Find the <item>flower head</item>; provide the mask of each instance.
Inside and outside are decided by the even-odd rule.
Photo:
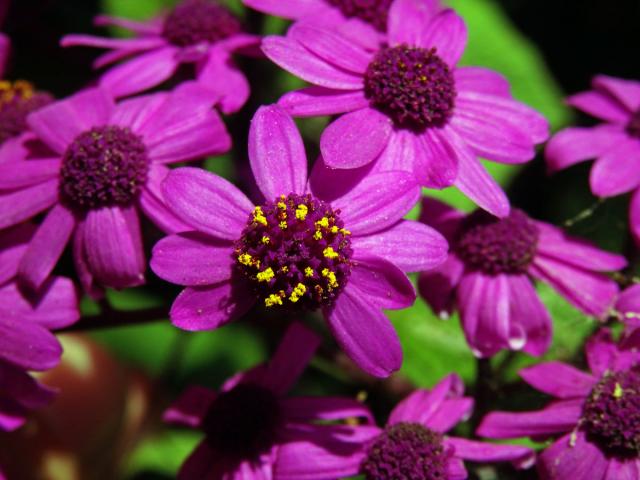
[[[614,343],[608,330],[602,329],[587,343],[586,350],[590,373],[585,373],[561,362],[548,362],[521,370],[520,375],[531,386],[554,397],[554,401],[542,411],[516,413],[492,412],[484,418],[478,430],[479,435],[491,438],[511,438],[529,436],[539,438],[552,437],[557,440],[540,455],[538,465],[541,479],[557,480],[571,477],[580,480],[594,480],[620,478],[635,478],[640,465],[640,354],[636,351],[623,351]]]
[[[129,39],[111,39],[85,35],[67,35],[62,40],[62,46],[88,46],[106,48],[110,51],[97,59],[95,63],[96,68],[108,65],[120,60],[124,61],[105,72],[100,79],[100,86],[108,90],[116,97],[126,96],[144,91],[161,84],[172,76],[180,65],[186,63],[195,65],[197,81],[219,96],[218,101],[223,112],[230,113],[240,109],[249,96],[249,84],[231,58],[232,54],[243,49],[250,49],[259,43],[259,37],[243,33],[240,21],[227,9],[214,0],[184,0],[163,17],[140,23],[129,20],[104,16],[96,17],[97,25],[115,25],[131,30],[137,36]]]
[[[387,172],[356,179],[347,176],[340,181],[325,182],[326,169],[319,165],[307,181],[307,162],[301,137],[292,120],[279,106],[261,107],[253,118],[249,136],[249,153],[252,170],[264,199],[255,204],[229,182],[202,170],[184,168],[173,171],[164,183],[164,196],[175,215],[195,230],[170,236],[155,245],[150,266],[161,278],[187,287],[174,302],[170,314],[173,323],[181,328],[196,330],[216,328],[244,314],[256,302],[260,307],[283,313],[321,309],[340,345],[362,369],[375,375],[385,376],[400,367],[401,353],[397,336],[382,310],[403,308],[413,303],[415,292],[404,272],[431,269],[443,261],[447,247],[443,238],[431,228],[402,219],[419,197],[419,187],[406,172]]]
[[[267,37],[263,42],[263,51],[276,64],[314,85],[285,95],[278,103],[294,116],[341,115],[324,130],[320,143],[323,163],[332,168],[353,169],[369,165],[370,171],[404,170],[412,173],[421,185],[439,189],[454,185],[483,208],[500,217],[508,215],[509,203],[504,193],[480,163],[478,157],[505,163],[522,163],[534,158],[534,146],[548,137],[548,123],[540,114],[511,98],[507,81],[496,73],[481,68],[456,66],[466,46],[467,34],[463,20],[452,10],[439,11],[417,0],[394,0],[389,8],[386,32],[379,43],[367,47],[326,26],[305,18],[292,26],[286,37]]]
[[[490,356],[505,348],[516,350],[521,349],[533,355],[543,355],[551,342],[552,326],[549,314],[537,295],[531,279],[535,278],[549,284],[570,302],[589,315],[604,317],[613,305],[618,289],[616,283],[601,272],[620,270],[627,264],[624,257],[599,250],[586,242],[568,236],[556,227],[530,218],[522,210],[512,209],[508,217],[499,219],[480,209],[467,215],[433,199],[424,198],[423,202],[422,221],[442,232],[452,245],[449,257],[442,266],[431,272],[422,273],[419,280],[420,293],[438,314],[447,315],[458,307],[467,340],[477,355]]]
[[[76,268],[86,290],[95,293],[98,286],[104,285],[120,288],[143,283],[145,269],[137,211],[142,211],[165,231],[178,231],[186,228],[164,206],[159,185],[168,172],[166,164],[200,158],[206,155],[224,152],[230,145],[230,139],[218,115],[211,107],[214,100],[209,91],[192,82],[183,84],[171,93],[159,93],[123,101],[116,105],[110,95],[102,89],[91,89],[45,107],[29,116],[28,121],[35,138],[46,146],[45,153],[35,152],[0,164],[0,228],[10,227],[43,211],[50,210],[32,240],[20,264],[20,275],[29,286],[36,289],[46,280],[72,235]]]
[[[316,479],[326,467],[322,461],[326,456],[339,451],[346,455],[357,449],[352,443],[375,434],[375,428],[365,426],[373,422],[370,412],[357,401],[345,398],[301,397],[287,397],[287,393],[296,381],[313,355],[320,341],[318,336],[295,322],[289,328],[270,362],[235,376],[227,381],[218,394],[202,387],[192,387],[164,414],[165,421],[203,430],[205,438],[186,461],[177,476],[181,480],[232,476],[242,473],[249,478],[279,478],[279,470],[289,468],[291,462],[304,461]],[[303,457],[291,460],[281,457],[280,452],[284,445],[292,444],[296,445],[311,441],[317,451],[307,451]],[[344,420],[360,418],[366,423],[359,427],[347,425]]]

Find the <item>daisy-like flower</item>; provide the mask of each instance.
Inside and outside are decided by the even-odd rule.
[[[636,242],[640,245],[640,183],[640,82],[599,75],[592,80],[593,90],[576,94],[566,99],[570,105],[604,122],[594,127],[571,127],[558,132],[547,144],[545,152],[548,169],[553,172],[590,159],[596,159],[590,174],[590,185],[592,193],[599,197],[610,197],[633,191],[630,205],[629,218],[630,228]]]
[[[524,369],[519,374],[532,387],[554,397],[554,401],[541,411],[512,413],[508,412],[492,412],[484,418],[477,432],[480,436],[492,438],[515,438],[529,436],[539,439],[548,437],[559,438],[539,455],[538,468],[542,480],[563,480],[569,478],[577,480],[608,480],[637,479],[640,474],[640,352],[622,350],[614,343],[608,330],[603,329],[586,344],[586,352],[590,373],[584,372],[562,362],[548,362]]]
[[[626,327],[624,336],[621,343],[624,347],[640,348],[640,284],[635,284],[625,289],[618,298],[615,308]]]
[[[537,279],[549,284],[561,295],[586,314],[604,317],[613,306],[618,290],[617,284],[602,272],[619,270],[627,264],[624,257],[603,251],[584,241],[567,236],[563,231],[549,224],[531,219],[521,210],[513,209],[508,217],[499,219],[481,210],[466,214],[436,200],[424,198],[421,221],[439,230],[450,241],[451,249],[447,261],[434,271],[422,273],[419,280],[420,293],[438,314],[448,315],[456,306],[459,310],[467,341],[478,356],[490,356],[502,349],[521,349],[532,355],[542,355],[547,349],[552,337],[552,325],[550,316],[537,294],[532,279]]]
[[[334,472],[327,477],[323,460],[325,456],[340,454],[349,455],[357,448],[356,443],[367,440],[377,433],[373,426],[348,426],[345,421],[359,419],[370,425],[374,422],[367,407],[352,399],[335,397],[287,397],[286,395],[308,364],[320,342],[317,336],[297,322],[290,326],[273,357],[268,363],[232,377],[217,393],[203,387],[192,387],[163,415],[166,422],[201,429],[205,434],[205,438],[183,464],[178,475],[178,480],[196,480],[207,478],[238,480],[261,480],[281,477],[278,470],[290,468],[290,463],[303,462],[308,465],[305,480],[323,480],[340,476]],[[287,444],[301,449],[301,457],[283,458],[280,453]],[[305,449],[308,441],[313,447]]]
[[[54,367],[58,363],[62,350],[56,338],[50,331],[68,326],[78,320],[79,316],[77,294],[72,281],[62,277],[52,277],[47,280],[39,291],[35,293],[21,291],[15,281],[19,263],[35,230],[35,226],[24,224],[0,233],[0,430],[11,431],[23,425],[29,411],[44,406],[52,399],[55,391],[39,383],[30,376],[28,371],[43,371]]]
[[[138,93],[159,85],[174,75],[180,65],[189,64],[195,67],[197,81],[219,95],[219,106],[224,113],[235,112],[243,106],[249,95],[249,82],[233,61],[232,54],[239,51],[255,49],[260,41],[259,37],[243,33],[240,21],[226,8],[215,1],[205,0],[184,0],[165,16],[145,22],[138,22],[126,19],[103,16],[96,17],[96,25],[114,25],[130,30],[135,34],[135,38],[115,39],[76,34],[65,36],[61,42],[62,46],[87,46],[105,48],[111,50],[95,60],[94,67],[99,68],[124,59],[122,63],[112,67],[101,76],[99,84],[117,97]]]
[[[469,417],[473,408],[473,399],[463,396],[464,385],[458,375],[449,375],[431,390],[417,390],[396,406],[390,415],[387,425],[371,438],[371,426],[365,424],[360,445],[350,456],[344,452],[326,453],[309,441],[282,445],[279,451],[280,459],[276,476],[280,480],[316,478],[320,470],[326,474],[323,478],[335,478],[363,474],[366,480],[415,479],[432,479],[455,480],[468,478],[463,461],[492,462],[510,461],[521,467],[528,467],[533,463],[534,451],[522,446],[499,445],[449,436],[445,433]],[[323,455],[314,462],[315,452]]]
[[[314,85],[285,95],[278,103],[294,116],[341,115],[326,128],[321,137],[320,146],[324,162],[329,168],[351,169],[373,164],[374,171],[401,170],[412,172],[422,186],[444,188],[454,184],[481,207],[501,217],[509,213],[509,202],[502,190],[479,161],[478,156],[503,163],[522,163],[534,158],[534,146],[548,137],[548,123],[540,114],[511,98],[507,81],[497,73],[481,68],[456,66],[466,44],[467,34],[463,20],[452,9],[435,14],[418,0],[395,0],[390,7],[384,45],[374,51],[366,49],[335,32],[303,21],[293,24],[286,37],[268,37],[263,40],[263,51],[276,64]]]
[[[335,181],[328,186],[323,180],[323,170],[315,170],[307,184],[307,162],[301,137],[292,119],[279,106],[260,107],[252,121],[249,136],[249,158],[257,184],[265,200],[257,205],[226,180],[199,169],[181,168],[170,173],[162,187],[168,207],[195,231],[165,237],[154,247],[150,268],[163,279],[187,287],[174,302],[169,315],[176,326],[189,330],[213,329],[241,316],[256,303],[273,311],[294,312],[321,309],[336,339],[349,356],[365,371],[376,376],[386,376],[400,367],[402,354],[396,333],[381,309],[403,309],[415,301],[415,292],[404,272],[428,270],[440,264],[446,257],[447,244],[440,234],[430,227],[401,219],[419,198],[419,187],[408,172],[394,172],[372,175],[355,184]],[[315,185],[325,188],[321,195]]]
[[[31,241],[19,267],[21,279],[31,288],[38,288],[53,269],[69,240],[73,235],[73,251],[77,272],[86,290],[92,292],[99,285],[121,288],[144,283],[145,264],[138,215],[140,209],[162,229],[169,232],[179,231],[185,228],[164,206],[159,184],[168,172],[166,164],[199,158],[226,151],[230,146],[230,139],[218,114],[212,109],[215,99],[208,90],[190,81],[170,93],[159,93],[123,101],[116,105],[110,95],[102,89],[91,89],[45,107],[30,115],[27,121],[33,133],[50,151],[0,164],[0,229],[15,225],[43,211],[50,210]]]

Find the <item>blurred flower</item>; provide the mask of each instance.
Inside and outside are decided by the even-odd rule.
[[[91,89],[45,107],[29,116],[28,123],[37,138],[48,150],[0,164],[0,229],[14,225],[50,209],[20,263],[19,276],[29,286],[36,289],[47,279],[73,233],[74,258],[79,278],[87,291],[97,294],[96,288],[100,285],[122,288],[143,283],[145,266],[138,216],[139,208],[161,228],[169,232],[180,231],[185,227],[165,208],[159,184],[169,171],[165,164],[192,160],[230,149],[230,139],[217,113],[211,107],[215,100],[209,91],[189,81],[170,93],[159,93],[123,101],[117,106],[105,90]]]
[[[225,383],[218,393],[202,387],[190,387],[164,415],[164,420],[171,423],[204,430],[205,438],[188,458],[181,468],[177,479],[184,480],[208,478],[234,478],[251,479],[284,478],[278,472],[301,462],[307,464],[307,479],[325,479],[326,475],[325,456],[342,455],[348,458],[357,447],[357,442],[366,441],[376,434],[375,427],[347,425],[345,421],[360,418],[369,425],[374,422],[367,408],[355,400],[336,397],[285,397],[306,367],[320,342],[319,338],[300,324],[294,323],[289,328],[270,362],[234,376]],[[282,447],[289,445],[296,449],[296,455],[281,456]],[[340,472],[333,471],[329,477],[338,477]]]
[[[52,399],[55,391],[36,382],[27,372],[47,370],[54,367],[59,361],[62,350],[57,340],[50,330],[66,327],[79,319],[77,294],[72,280],[61,277],[51,277],[44,283],[39,291],[34,293],[25,293],[18,286],[15,281],[19,263],[35,230],[35,226],[24,224],[0,233],[0,430],[14,430],[22,425],[29,410],[42,407]]]
[[[464,385],[458,375],[449,375],[431,390],[417,390],[396,406],[390,415],[387,425],[374,436],[370,433],[373,427],[364,424],[359,446],[349,457],[342,452],[325,452],[311,441],[286,444],[279,449],[280,461],[277,472],[277,479],[323,478],[333,478],[353,475],[362,474],[366,480],[395,479],[401,478],[454,480],[468,478],[462,460],[477,462],[513,461],[518,467],[527,467],[533,463],[534,450],[520,446],[498,445],[449,436],[444,434],[469,417],[473,408],[473,398],[463,397]],[[315,462],[304,456],[313,457],[316,451],[321,461]],[[324,472],[324,477],[318,475]]]
[[[613,305],[618,289],[617,284],[601,272],[619,270],[627,264],[624,257],[603,251],[585,241],[567,236],[563,231],[549,224],[531,219],[523,211],[514,209],[505,219],[498,219],[481,210],[466,214],[436,200],[424,198],[421,220],[444,234],[452,246],[448,260],[436,270],[421,274],[419,281],[420,293],[437,313],[448,315],[457,305],[467,340],[478,356],[490,356],[505,348],[514,350],[521,349],[532,355],[541,355],[546,351],[551,340],[552,328],[551,318],[538,296],[532,281],[532,277],[549,284],[571,303],[588,314],[603,318]]]
[[[599,75],[592,80],[593,90],[576,94],[566,99],[569,104],[606,123],[592,127],[571,127],[558,132],[548,143],[545,153],[549,170],[553,172],[590,159],[597,159],[590,173],[590,183],[592,194],[602,197],[610,197],[634,191],[631,201],[629,215],[630,228],[636,242],[640,245],[640,173],[640,82]]]
[[[559,480],[570,478],[577,480],[607,480],[636,479],[640,470],[640,353],[636,351],[623,351],[614,343],[608,330],[602,329],[586,345],[587,360],[591,373],[582,372],[567,364],[554,361],[532,366],[521,371],[520,375],[529,385],[556,398],[545,409],[538,411],[513,413],[507,412],[492,412],[484,418],[477,432],[481,436],[492,438],[514,438],[530,436],[538,439],[561,436],[552,445],[544,450],[539,457],[538,468],[542,479]]]
[[[101,26],[112,25],[131,30],[137,36],[125,39],[114,39],[75,34],[65,36],[61,42],[62,46],[88,46],[111,49],[108,53],[100,56],[93,65],[99,68],[124,59],[123,63],[109,69],[101,78],[99,84],[110,91],[115,97],[128,96],[159,85],[173,76],[180,64],[195,65],[197,81],[219,95],[219,103],[224,113],[231,113],[241,108],[249,96],[249,83],[230,57],[233,53],[245,49],[255,48],[260,42],[260,37],[242,33],[240,21],[226,8],[214,1],[202,0],[184,0],[166,15],[146,22],[140,22],[101,15],[96,18],[96,24]]]
[[[404,272],[428,270],[440,264],[446,257],[447,245],[442,236],[429,227],[401,219],[415,204],[419,196],[419,188],[409,173],[389,172],[372,175],[355,184],[338,179],[329,184],[324,181],[322,168],[314,170],[307,185],[307,161],[301,137],[293,121],[279,106],[260,107],[253,119],[249,135],[249,158],[256,182],[266,201],[257,206],[228,181],[199,169],[183,168],[172,171],[162,186],[168,208],[194,230],[165,238],[154,247],[151,268],[161,278],[187,287],[174,302],[169,316],[177,327],[189,330],[214,329],[242,316],[257,302],[273,311],[294,312],[322,309],[332,331],[342,348],[367,373],[385,377],[400,367],[402,354],[397,335],[381,309],[399,309],[412,305],[415,299],[414,288]],[[314,185],[325,188],[321,195]]]
[[[625,333],[621,344],[625,347],[640,348],[640,284],[634,284],[623,291],[620,295],[616,303],[615,309],[620,314],[621,320],[625,323],[626,327]]]
[[[453,10],[447,10],[436,14],[416,0],[395,0],[389,11],[388,30],[385,45],[375,51],[366,49],[333,31],[304,21],[293,24],[286,37],[266,37],[262,49],[268,57],[281,67],[315,85],[283,96],[278,103],[295,117],[343,114],[326,128],[321,137],[320,146],[324,162],[331,168],[351,169],[372,164],[373,171],[402,170],[412,172],[421,185],[440,189],[454,184],[481,207],[500,217],[508,215],[509,203],[503,191],[478,160],[478,156],[508,164],[525,162],[535,157],[534,145],[547,139],[548,123],[542,116],[530,108],[512,99],[507,81],[498,74],[480,67],[455,67],[466,45],[467,35],[465,23]]]

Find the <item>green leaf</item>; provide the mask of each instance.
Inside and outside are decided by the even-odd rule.
[[[130,478],[145,473],[164,474],[174,478],[180,466],[197,445],[202,436],[200,432],[189,430],[167,430],[161,434],[150,436],[142,440],[135,448],[131,454],[125,467],[125,478]]]

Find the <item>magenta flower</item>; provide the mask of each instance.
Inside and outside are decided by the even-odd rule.
[[[618,298],[615,308],[626,326],[625,333],[621,343],[625,347],[640,348],[640,284],[634,284],[623,291]]]
[[[83,35],[66,35],[61,42],[62,46],[88,46],[111,49],[95,61],[94,66],[99,68],[124,59],[123,63],[109,69],[101,78],[99,84],[110,91],[116,97],[127,96],[159,85],[174,75],[180,65],[189,64],[195,67],[197,81],[219,95],[219,104],[223,113],[231,113],[240,109],[249,96],[249,83],[232,59],[232,54],[243,49],[256,48],[260,41],[259,37],[243,33],[240,21],[228,10],[215,1],[201,0],[184,0],[165,16],[145,22],[102,16],[96,18],[96,25],[115,25],[132,31],[137,36],[125,39],[114,39]]]
[[[278,103],[294,116],[343,115],[329,125],[322,134],[320,144],[323,161],[331,168],[350,169],[372,164],[373,171],[400,170],[412,172],[422,186],[443,188],[454,184],[481,207],[501,217],[509,213],[509,202],[502,190],[478,160],[477,156],[505,163],[522,163],[534,158],[534,146],[548,137],[548,123],[540,114],[511,98],[507,81],[496,73],[481,68],[456,66],[466,44],[467,35],[464,21],[450,9],[436,14],[418,0],[395,0],[390,9],[384,46],[374,51],[366,49],[333,31],[302,21],[291,27],[286,37],[266,37],[263,42],[263,52],[277,64],[315,86],[286,94]]]
[[[15,281],[19,263],[35,230],[31,225],[24,224],[0,233],[0,430],[11,431],[23,425],[29,411],[46,405],[52,398],[55,391],[36,382],[27,372],[48,370],[58,364],[62,350],[60,345],[50,330],[66,327],[79,319],[77,294],[72,281],[66,278],[58,277],[50,277],[37,293],[26,293],[19,289]]]
[[[636,242],[640,244],[640,173],[640,161],[640,82],[619,79],[598,74],[592,81],[593,90],[576,94],[566,99],[569,104],[605,122],[594,127],[571,127],[558,132],[549,142],[545,151],[548,169],[553,172],[590,159],[597,159],[590,173],[590,184],[593,194],[600,197],[610,197],[634,191],[631,201],[629,215],[630,228]]]
[[[138,216],[140,209],[161,228],[168,232],[179,231],[186,227],[164,207],[160,185],[168,171],[166,164],[189,160],[224,151],[230,147],[230,139],[217,113],[211,107],[215,100],[208,90],[189,81],[170,93],[159,93],[127,100],[115,105],[110,95],[102,89],[88,90],[41,109],[29,116],[28,123],[36,136],[50,151],[35,153],[36,158],[28,157],[0,164],[0,229],[15,225],[44,211],[50,210],[30,243],[19,267],[21,279],[32,288],[38,288],[48,277],[72,235],[74,259],[79,278],[87,291],[94,291],[99,284],[119,288],[143,284],[145,267]]]
[[[512,413],[508,412],[492,412],[484,418],[477,432],[481,436],[492,438],[513,438],[529,436],[539,439],[548,437],[559,438],[539,455],[538,468],[542,480],[563,480],[569,478],[577,480],[606,480],[637,479],[640,471],[640,354],[636,351],[621,351],[613,341],[609,331],[603,329],[585,345],[590,374],[560,362],[548,362],[524,369],[520,373],[521,377],[534,388],[554,397],[554,401],[541,411]]]
[[[289,328],[270,362],[230,378],[217,393],[203,387],[191,387],[164,415],[164,420],[171,423],[204,430],[205,438],[182,466],[178,475],[178,480],[192,480],[208,478],[239,480],[262,480],[280,477],[279,469],[287,469],[290,462],[305,462],[308,466],[306,480],[324,480],[323,457],[339,452],[348,456],[356,447],[354,443],[365,441],[377,432],[374,427],[348,426],[342,421],[359,417],[369,424],[374,422],[367,407],[352,399],[333,397],[285,397],[304,369],[320,343],[320,338],[299,324],[294,322]],[[300,455],[293,458],[282,458],[282,448],[288,445],[297,447]]]
[[[443,233],[450,243],[451,250],[447,261],[434,271],[421,274],[419,281],[420,293],[437,313],[447,315],[457,306],[468,343],[478,356],[490,356],[505,348],[514,350],[521,349],[532,355],[541,355],[546,351],[551,340],[552,324],[549,314],[537,295],[532,279],[537,279],[549,284],[571,303],[587,314],[603,317],[613,305],[618,288],[614,281],[600,272],[619,270],[627,264],[624,257],[603,251],[584,241],[567,236],[563,231],[549,224],[531,219],[523,212],[515,209],[505,219],[498,219],[480,209],[467,215],[435,200],[424,198],[421,221]]]
[[[417,390],[395,407],[384,429],[378,429],[375,436],[371,435],[372,426],[363,426],[362,438],[350,441],[355,444],[359,440],[361,445],[348,456],[344,450],[326,453],[311,441],[287,444],[280,447],[277,480],[290,480],[318,478],[340,478],[363,473],[365,480],[396,479],[435,479],[450,480],[467,479],[467,474],[462,460],[485,462],[512,461],[522,468],[532,464],[534,453],[531,449],[520,446],[498,445],[444,435],[450,430],[469,417],[473,408],[473,398],[463,397],[464,386],[458,375],[449,375],[431,390]],[[325,477],[317,477],[323,471]],[[317,456],[319,461],[312,460]]]
[[[249,158],[256,182],[266,201],[255,205],[233,185],[221,178],[199,169],[183,168],[172,171],[163,184],[163,192],[169,208],[195,231],[172,235],[162,240],[154,247],[150,268],[163,279],[186,287],[174,302],[169,315],[176,326],[189,330],[213,329],[240,317],[256,303],[274,311],[295,312],[321,309],[340,345],[363,370],[376,376],[386,376],[400,367],[402,354],[397,335],[381,309],[403,309],[415,301],[415,292],[404,272],[426,270],[439,265],[446,256],[447,245],[442,236],[429,227],[401,219],[419,198],[419,187],[407,172],[391,172],[372,175],[355,184],[336,181],[329,185],[323,179],[323,170],[315,169],[307,185],[307,162],[301,137],[292,119],[279,106],[260,107],[253,119],[249,135]]]

